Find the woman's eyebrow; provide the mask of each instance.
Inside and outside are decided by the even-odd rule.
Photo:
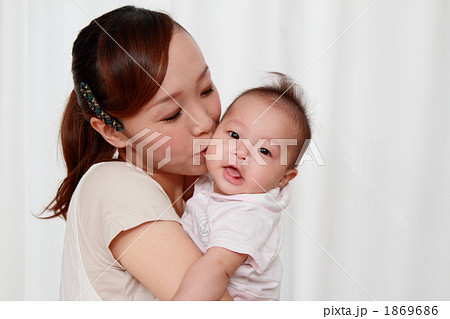
[[[153,102],[150,106],[151,107],[155,106],[159,104],[163,104],[173,99],[174,99],[182,94],[182,92],[180,91],[178,91],[171,94],[167,93],[165,93],[165,96],[160,98]]]
[[[197,83],[205,76],[209,69],[208,65],[206,65],[206,66],[198,78],[197,77],[196,83]]]
[[[171,94],[169,93],[164,93],[166,94],[165,96],[158,99],[151,104],[150,107],[152,107],[159,104],[163,104],[169,101],[170,100],[174,99],[182,94],[182,91],[178,91]],[[196,82],[197,83],[206,75],[209,69],[210,68],[206,65],[204,69],[197,79]]]

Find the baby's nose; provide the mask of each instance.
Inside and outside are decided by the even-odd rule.
[[[235,154],[236,154],[237,158],[244,160],[246,160],[249,156],[249,151],[245,145],[240,141],[238,141]]]

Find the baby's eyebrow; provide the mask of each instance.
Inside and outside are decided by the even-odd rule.
[[[238,126],[245,127],[245,126],[241,121],[235,119],[228,121],[227,125],[228,124],[237,124]]]

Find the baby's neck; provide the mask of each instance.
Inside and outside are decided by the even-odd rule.
[[[229,194],[225,193],[217,187],[217,185],[213,180],[213,191],[216,193],[227,196],[238,195],[236,194]],[[244,192],[242,193],[237,193],[240,194],[262,194],[260,193]],[[264,193],[266,192],[261,192]]]

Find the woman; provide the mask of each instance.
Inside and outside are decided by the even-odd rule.
[[[201,254],[183,230],[179,223],[184,207],[184,202],[192,191],[189,187],[198,175],[207,173],[203,153],[193,153],[193,142],[197,139],[210,139],[220,117],[220,100],[201,52],[194,40],[182,27],[165,14],[127,6],[107,13],[93,21],[80,32],[74,44],[72,67],[74,86],[64,113],[60,131],[67,174],[51,204],[47,208],[55,215],[67,219],[66,235],[64,247],[60,297],[67,300],[170,300],[175,293],[187,269]],[[142,140],[155,132],[158,138]],[[231,299],[225,290],[223,299]]]

